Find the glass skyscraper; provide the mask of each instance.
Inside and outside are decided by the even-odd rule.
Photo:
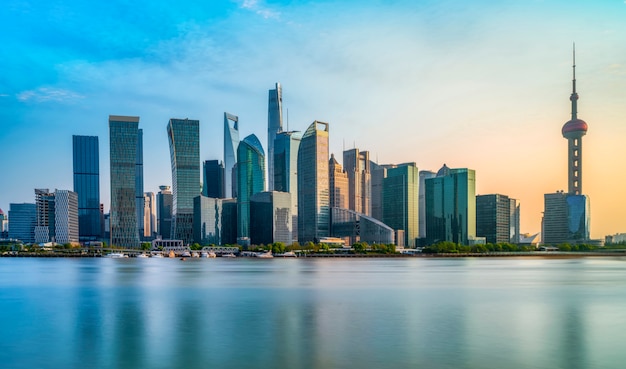
[[[318,242],[320,238],[329,236],[330,218],[329,173],[329,123],[314,121],[306,130],[301,140],[298,157],[298,239],[301,244],[309,241]]]
[[[158,193],[156,198],[157,202],[157,235],[164,239],[171,239],[172,210],[173,196],[170,190],[170,186],[161,185],[163,186],[159,186],[160,192]]]
[[[138,130],[139,117],[129,116],[109,116],[110,142],[110,169],[111,197],[110,220],[110,241],[111,245],[127,248],[136,248],[140,246],[139,239],[136,196],[137,180],[136,172],[139,129]]]
[[[203,188],[202,195],[206,197],[215,198],[225,198],[224,187],[224,165],[217,160],[208,160],[203,162]]]
[[[250,206],[250,217],[251,221],[250,228],[250,236],[252,244],[270,244],[276,242],[281,242],[288,245],[292,243],[292,235],[291,198],[288,193],[275,191],[258,192],[251,197]]]
[[[237,152],[239,141],[238,116],[224,112],[224,117],[224,189],[225,197],[229,198],[233,197],[233,186],[235,185],[233,182],[233,169],[237,161]]]
[[[81,136],[73,135],[73,187],[78,196],[79,238],[82,241],[93,241],[102,238],[101,229],[100,196],[99,179],[99,140],[97,136]]]
[[[282,132],[283,125],[282,102],[282,89],[280,83],[275,83],[275,89],[269,90],[268,105],[268,149],[267,153],[268,163],[268,187],[269,191],[273,191],[275,186],[274,182],[275,178],[274,171],[274,151],[275,139],[278,133]]]
[[[239,244],[244,245],[249,244],[250,238],[250,197],[256,193],[264,191],[265,185],[265,155],[261,144],[257,137],[253,134],[246,137],[239,144],[237,152],[237,178],[238,186],[237,191],[238,195],[237,200],[238,207],[237,214],[238,223],[237,232],[237,239]]]
[[[353,210],[360,214],[371,215],[371,174],[370,167],[369,152],[365,151],[360,151],[355,148],[343,152],[343,166],[348,179],[348,209]]]
[[[383,217],[382,222],[396,231],[401,230],[404,237],[403,241],[398,241],[396,243],[415,248],[419,230],[418,195],[419,180],[418,169],[415,163],[404,163],[392,168],[387,169],[387,176],[383,180],[383,188],[382,203]]]
[[[144,206],[145,208],[144,199],[144,190],[143,167],[143,129],[138,129],[137,144],[135,171],[135,195],[137,218],[138,232],[140,239],[143,239],[145,234],[144,227]]]
[[[480,195],[476,196],[476,235],[479,237],[485,237],[487,243],[501,243],[510,242],[511,238],[511,200],[508,196],[499,194],[489,194],[487,195]]]
[[[290,192],[291,200],[292,230],[293,241],[297,241],[298,237],[298,187],[297,168],[298,152],[302,137],[302,132],[290,131],[288,132],[281,132],[277,134],[274,143],[274,154],[273,158],[274,164],[274,191]],[[273,160],[270,156],[267,160]]]
[[[172,222],[172,230],[171,235],[173,239],[181,240],[186,244],[193,243],[193,226],[194,198],[200,195],[200,170],[199,147],[199,121],[186,119],[170,119],[167,128],[171,158],[173,203]]]
[[[31,243],[35,241],[34,236],[34,230],[37,223],[37,206],[33,203],[10,203],[10,208],[8,212],[9,222],[9,227],[8,234],[10,239],[18,239],[25,243]]]
[[[426,205],[426,228],[427,242],[431,244],[441,241],[448,241],[466,245],[476,237],[476,207],[475,184],[475,171],[465,168],[451,169],[444,165],[434,178],[426,179],[425,199]]]

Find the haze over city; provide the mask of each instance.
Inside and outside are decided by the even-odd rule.
[[[286,129],[303,131],[314,119],[330,122],[330,152],[339,156],[345,147],[370,151],[372,159],[381,163],[416,162],[420,170],[437,170],[443,165],[476,169],[476,194],[502,193],[521,201],[521,232],[539,233],[544,194],[567,188],[566,142],[560,129],[570,118],[572,43],[576,41],[578,116],[589,124],[584,153],[583,192],[591,197],[591,238],[626,231],[626,198],[622,184],[626,179],[620,143],[626,138],[626,48],[625,1],[579,2],[566,1],[492,2],[433,1],[353,2],[216,1],[205,4],[178,2],[174,9],[167,2],[66,2],[38,4],[8,0],[0,17],[0,32],[6,53],[0,61],[4,73],[0,81],[0,146],[3,152],[0,208],[8,211],[9,203],[34,202],[34,188],[72,189],[72,135],[97,135],[100,139],[101,201],[110,208],[108,115],[140,115],[139,127],[143,129],[145,190],[154,192],[172,181],[166,127],[169,118],[200,119],[200,160],[222,159],[223,112],[239,115],[241,138],[254,132],[265,146],[267,142],[267,91],[278,81],[283,87]]]

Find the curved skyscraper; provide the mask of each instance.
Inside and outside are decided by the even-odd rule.
[[[260,140],[253,134],[246,137],[239,144],[237,152],[237,178],[238,176],[237,191],[238,195],[237,202],[238,211],[237,212],[238,225],[237,230],[237,239],[239,244],[244,245],[249,244],[250,238],[250,199],[252,195],[264,191],[265,183],[265,155]]]
[[[193,220],[194,198],[200,195],[200,170],[199,147],[199,121],[186,119],[170,119],[167,128],[171,157],[173,202],[172,207],[172,238],[182,240],[185,244],[193,242]]]
[[[269,191],[273,191],[275,186],[274,185],[275,176],[274,175],[274,141],[278,133],[282,132],[283,115],[282,114],[282,89],[280,83],[275,83],[275,89],[269,90],[268,105],[268,150],[267,154],[268,162],[268,185]]]
[[[233,197],[233,168],[237,161],[237,150],[239,143],[238,116],[224,112],[224,172],[225,170],[224,179],[224,193],[226,198],[230,198]]]
[[[329,236],[330,209],[329,182],[329,123],[314,121],[307,129],[303,135],[298,153],[298,239],[301,244],[309,241],[318,242],[320,238]]]

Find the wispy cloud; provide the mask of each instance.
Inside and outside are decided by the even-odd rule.
[[[273,18],[278,18],[280,15],[280,13],[269,8],[258,2],[258,0],[243,0],[242,5],[241,3],[240,8],[248,10],[254,12],[259,15],[266,19]]]
[[[17,99],[23,102],[64,102],[69,103],[84,98],[84,96],[72,91],[63,89],[45,87],[41,87],[34,90],[28,90],[17,94]]]

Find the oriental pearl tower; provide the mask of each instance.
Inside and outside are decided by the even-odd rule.
[[[576,91],[575,62],[575,47],[573,53],[573,90],[570,97],[571,105],[571,120],[565,123],[562,129],[562,136],[568,140],[568,194],[573,195],[582,195],[582,138],[586,133],[588,129],[587,123],[577,117],[577,101],[579,97]]]

